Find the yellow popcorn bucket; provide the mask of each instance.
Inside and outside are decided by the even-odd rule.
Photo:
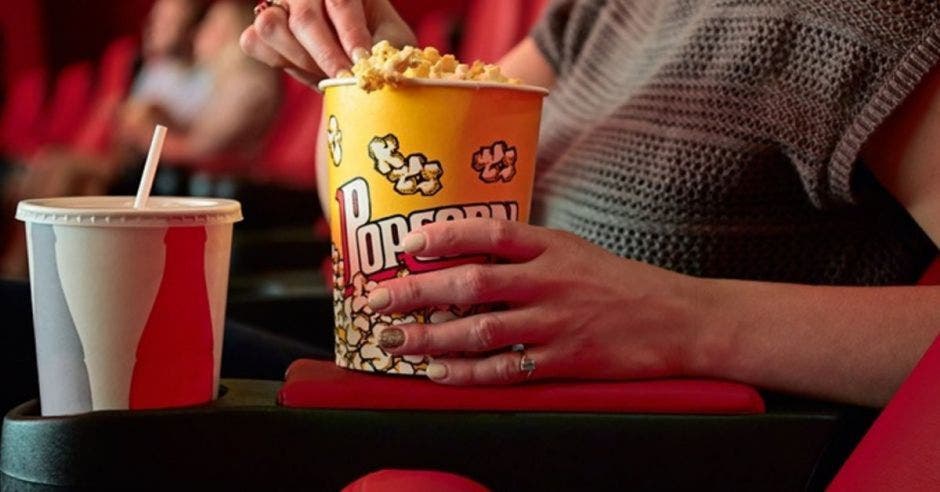
[[[367,295],[381,280],[487,260],[483,257],[447,258],[422,258],[403,253],[401,241],[408,232],[430,222],[483,216],[527,222],[529,218],[542,99],[548,92],[540,87],[483,82],[412,79],[370,93],[358,88],[354,78],[324,80],[319,86],[324,92],[321,150],[325,154],[331,198],[329,216],[331,225],[336,364],[349,369],[396,374],[423,374],[429,360],[423,356],[390,356],[378,346],[377,334],[386,326],[413,322],[435,323],[477,313],[486,306],[438,306],[385,316],[373,312],[367,305]]]

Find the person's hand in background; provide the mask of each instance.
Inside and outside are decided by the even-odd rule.
[[[351,68],[354,59],[363,54],[377,41],[386,40],[397,46],[416,43],[415,35],[387,0],[278,0],[260,3],[255,22],[243,32],[240,40],[243,50],[251,56],[272,67],[283,68],[294,77],[312,86],[325,77],[334,77]]]

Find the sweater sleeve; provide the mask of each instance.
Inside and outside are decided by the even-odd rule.
[[[576,0],[552,0],[546,7],[541,17],[531,31],[530,35],[557,75],[560,70],[563,49],[562,44],[565,29],[569,20],[570,12]]]
[[[940,59],[940,21],[927,29],[921,38],[900,54],[897,62],[877,84],[872,93],[857,112],[836,146],[828,168],[828,184],[830,196],[837,202],[854,202],[857,198],[853,184],[856,169],[860,163],[859,155],[865,142],[874,132],[917,86],[930,70]]]
[[[846,83],[845,88],[854,89],[854,93],[847,92],[839,99],[853,110],[848,111],[844,130],[838,139],[826,169],[826,190],[822,192],[834,203],[854,203],[861,199],[859,185],[863,180],[854,179],[868,173],[857,173],[861,163],[859,155],[865,142],[893,111],[899,107],[940,59],[940,13],[933,2],[914,1],[905,9],[883,6],[865,11],[843,7],[854,2],[834,2],[843,8],[833,8],[833,17],[841,19],[842,24],[833,19],[832,24],[845,30],[854,32],[868,49],[861,57],[864,61],[856,67],[857,71],[850,80],[862,80],[866,71],[873,75],[870,84],[858,88]]]
[[[586,33],[594,28],[597,14],[604,5],[606,0],[550,0],[540,19],[531,30],[530,35],[557,75],[564,73],[568,67],[575,62],[575,58],[580,51],[580,46],[587,37]]]

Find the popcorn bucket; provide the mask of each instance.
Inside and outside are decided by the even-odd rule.
[[[390,356],[377,345],[377,333],[386,326],[407,323],[434,323],[476,313],[486,306],[437,306],[386,316],[375,313],[367,306],[367,296],[380,280],[486,260],[482,257],[446,258],[415,257],[403,252],[401,241],[407,233],[429,222],[477,217],[527,221],[529,217],[542,98],[548,93],[539,87],[480,82],[413,79],[394,88],[388,87],[367,94],[351,79],[324,80],[323,142],[329,174],[332,247],[336,364],[349,369],[396,374],[423,374],[429,360],[421,356]]]

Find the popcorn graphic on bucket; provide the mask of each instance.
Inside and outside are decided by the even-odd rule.
[[[405,76],[385,85],[370,81],[369,92],[358,86],[355,78],[325,80],[319,85],[324,91],[324,114],[335,118],[342,129],[343,159],[341,166],[329,166],[330,218],[332,237],[333,284],[337,364],[350,369],[397,374],[423,374],[429,359],[421,356],[398,357],[387,354],[377,345],[377,335],[384,326],[406,323],[436,323],[481,311],[489,306],[432,306],[411,312],[381,315],[368,308],[367,295],[384,279],[426,272],[470,262],[488,261],[487,257],[435,258],[415,257],[403,252],[401,241],[407,233],[431,222],[478,217],[528,221],[541,107],[546,90],[534,86],[470,80],[431,80]],[[412,49],[408,54],[414,62],[398,67],[410,74],[420,60]],[[398,56],[385,48],[382,56],[391,59]],[[328,127],[320,141],[329,143]],[[380,72],[370,71],[370,78]]]

